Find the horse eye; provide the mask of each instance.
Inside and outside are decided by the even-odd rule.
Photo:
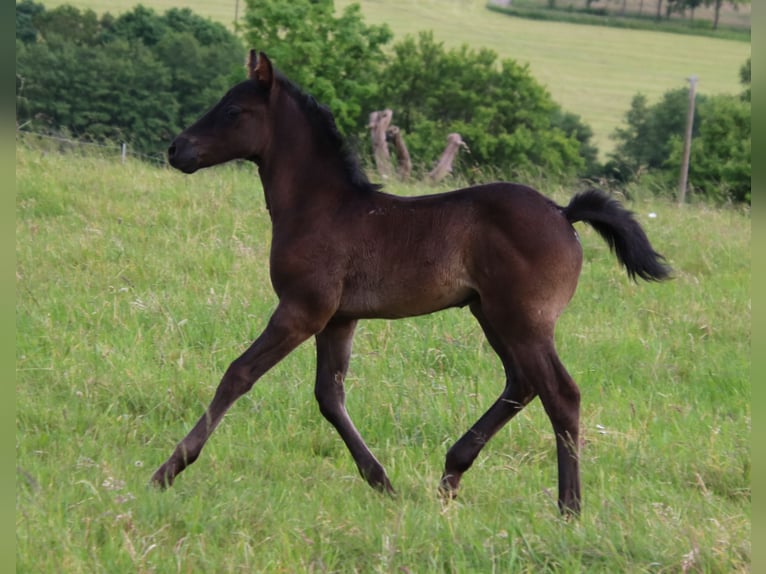
[[[233,105],[227,107],[225,111],[227,118],[231,119],[235,119],[241,112],[241,108],[237,106]]]

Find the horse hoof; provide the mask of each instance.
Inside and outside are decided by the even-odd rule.
[[[439,495],[446,500],[453,500],[457,498],[459,488],[459,476],[445,474],[440,481],[438,489]]]
[[[167,471],[163,466],[154,473],[150,481],[151,485],[161,490],[164,490],[173,485],[173,477]]]
[[[395,490],[392,486],[389,480],[385,475],[381,480],[370,482],[370,485],[376,490],[382,493],[393,497],[397,494]]]

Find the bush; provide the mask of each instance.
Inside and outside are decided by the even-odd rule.
[[[522,66],[511,60],[503,60],[498,66],[496,53],[488,49],[472,50],[465,46],[447,51],[441,42],[436,42],[431,32],[423,32],[416,39],[410,36],[394,46],[393,58],[382,78],[380,106],[394,109],[394,123],[404,130],[411,155],[422,163],[437,160],[444,147],[447,133],[459,132],[471,152],[460,156],[455,168],[464,172],[477,166],[492,166],[506,175],[541,170],[556,177],[577,174],[585,168],[586,160],[580,155],[581,145],[589,146],[590,130],[574,115],[563,115],[546,90],[534,80],[527,66]]]
[[[690,153],[689,188],[704,198],[718,202],[723,201],[751,202],[751,150],[749,84],[749,62],[739,71],[746,90],[739,96],[713,96],[697,95]],[[666,92],[658,103],[648,106],[645,96],[638,94],[634,97],[630,109],[626,114],[626,126],[615,131],[614,137],[618,143],[604,170],[607,176],[623,183],[641,180],[670,195],[675,195],[681,166],[688,109],[689,95],[686,87]]]
[[[247,0],[247,10],[244,18],[243,33],[249,45],[267,53],[276,66],[320,102],[331,108],[340,132],[349,135],[357,135],[365,128],[367,117],[378,100],[378,86],[386,61],[383,48],[393,36],[388,26],[365,25],[359,5],[351,4],[336,18],[332,0],[295,0],[288,2],[277,0]]]
[[[734,96],[721,95],[709,98],[699,106],[700,120],[699,134],[692,142],[690,157],[689,182],[691,190],[716,201],[751,202],[751,103]],[[681,141],[677,141],[669,163],[679,165],[682,151]]]

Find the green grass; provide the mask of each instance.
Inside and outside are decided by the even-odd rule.
[[[491,441],[464,479],[460,499],[445,506],[435,494],[446,450],[497,397],[503,385],[500,366],[468,312],[459,310],[397,322],[371,321],[360,324],[347,385],[349,410],[368,443],[387,468],[399,495],[391,500],[365,485],[336,433],[320,415],[313,399],[313,348],[306,343],[273,370],[233,407],[197,462],[164,494],[147,487],[148,479],[205,408],[225,368],[261,330],[276,302],[268,280],[269,223],[258,181],[250,167],[228,166],[190,176],[130,161],[39,152],[17,142],[16,159],[16,572],[583,572],[744,572],[750,569],[750,213],[645,199],[631,204],[655,244],[677,270],[674,281],[658,285],[631,285],[600,237],[579,225],[586,259],[577,295],[560,320],[557,335],[560,356],[582,388],[584,513],[579,521],[563,522],[555,506],[556,472],[553,433],[537,400]],[[423,194],[424,187],[393,187],[394,193]],[[570,190],[543,189],[562,203]]]
[[[485,47],[496,51],[502,57],[528,63],[535,78],[548,88],[553,97],[565,110],[579,114],[594,130],[594,141],[604,155],[615,146],[610,136],[623,122],[633,96],[641,91],[653,104],[667,91],[687,85],[686,78],[694,74],[699,77],[698,92],[703,94],[740,93],[739,70],[751,53],[750,43],[642,30],[630,30],[508,17],[486,10],[484,0],[389,0],[383,1],[365,0],[360,2],[367,23],[388,23],[398,39],[423,30],[433,30],[435,37],[449,46],[456,47],[464,43],[474,48]],[[229,24],[234,20],[236,1],[208,0],[193,4],[171,0],[149,0],[143,4],[162,11],[174,6],[189,6],[199,13]],[[129,9],[134,5],[134,1],[70,0],[74,6],[115,13]],[[349,4],[351,0],[335,0],[338,10]],[[45,0],[44,4],[52,7],[63,0]],[[239,2],[239,15],[244,13],[244,2]]]

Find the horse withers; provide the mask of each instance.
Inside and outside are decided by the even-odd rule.
[[[377,489],[394,492],[384,468],[368,448],[345,409],[344,382],[358,319],[397,318],[427,314],[451,307],[469,307],[504,366],[506,384],[496,403],[448,450],[440,488],[447,496],[455,496],[461,479],[488,440],[530,401],[539,396],[554,429],[558,461],[558,505],[563,513],[579,513],[581,498],[578,458],[580,391],[558,358],[554,345],[554,328],[558,318],[574,294],[582,264],[582,250],[573,223],[583,221],[593,226],[609,245],[632,279],[661,280],[670,272],[631,213],[598,189],[575,195],[567,206],[559,206],[530,187],[513,183],[491,183],[417,198],[388,195],[366,177],[339,133],[330,112],[274,69],[267,56],[249,51],[247,79],[231,88],[206,114],[176,137],[168,151],[169,164],[186,173],[241,158],[257,164],[272,225],[270,276],[279,301],[262,334],[227,369],[206,412],[153,476],[153,483],[166,488],[198,455],[225,413],[268,370],[309,337],[315,337],[317,357],[315,395],[321,412],[339,432],[365,481]]]

